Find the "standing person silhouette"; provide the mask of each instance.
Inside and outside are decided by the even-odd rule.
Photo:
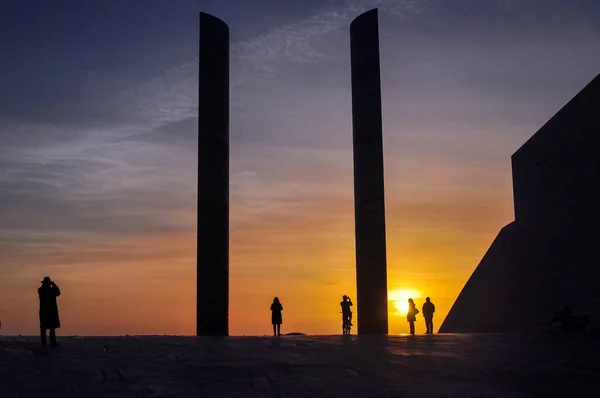
[[[40,325],[41,345],[46,347],[46,330],[49,330],[50,344],[52,346],[57,346],[55,329],[60,328],[60,322],[57,302],[56,298],[61,294],[59,287],[47,275],[42,282],[42,286],[38,290],[38,294],[40,302],[39,313]]]
[[[426,297],[426,302],[423,304],[422,309],[423,316],[425,320],[426,326],[426,334],[433,334],[433,317],[435,310],[435,305],[430,301],[430,297]]]
[[[283,307],[278,298],[279,297],[274,297],[272,305],[271,303],[270,309],[272,312],[272,316],[271,316],[273,328],[273,336],[280,336],[280,330],[282,322],[282,313]]]
[[[344,334],[347,329],[348,330],[349,330],[352,325],[352,312],[351,308],[353,304],[351,300],[347,295],[343,295],[343,301],[341,302],[340,303],[342,311],[343,323],[342,325]],[[348,326],[346,330],[346,323],[347,321]]]
[[[413,299],[409,297],[408,302],[408,306],[407,321],[409,322],[410,330],[410,334],[413,335],[415,334],[415,328],[414,324],[416,320],[416,316],[419,312],[418,308],[417,310]]]

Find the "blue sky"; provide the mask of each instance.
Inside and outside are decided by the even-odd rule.
[[[83,284],[109,277],[115,265],[133,273],[143,269],[147,284],[165,277],[162,268],[167,263],[187,275],[194,271],[198,11],[208,12],[228,22],[231,30],[231,168],[232,278],[271,275],[283,284],[298,279],[352,289],[352,178],[349,37],[349,22],[363,11],[379,7],[388,229],[392,276],[420,280],[408,263],[422,261],[422,274],[444,276],[439,264],[452,255],[448,270],[447,297],[457,294],[498,229],[512,219],[510,155],[600,71],[600,4],[595,1],[522,1],[400,0],[330,1],[180,1],[3,0],[0,22],[0,280],[14,282],[14,288],[0,292],[0,303],[18,299],[19,292],[48,272]],[[185,244],[175,249],[163,242],[149,250],[141,242],[157,236],[185,236]],[[326,275],[297,252],[322,255],[333,271]],[[434,253],[418,260],[393,253]],[[317,330],[327,330],[322,324],[309,324]],[[405,236],[425,236],[413,242]],[[281,271],[282,264],[290,264],[291,270]],[[34,305],[26,301],[14,308]],[[331,277],[338,272],[350,277]]]

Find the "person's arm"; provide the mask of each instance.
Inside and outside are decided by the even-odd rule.
[[[60,296],[61,294],[59,287],[54,283],[53,284],[53,290],[56,297]]]
[[[432,313],[436,312],[435,311],[435,306],[436,305],[432,304]]]

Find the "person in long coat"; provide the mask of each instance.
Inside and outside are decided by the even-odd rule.
[[[270,307],[272,314],[271,318],[273,327],[273,332],[274,336],[280,336],[280,329],[282,322],[282,313],[283,307],[278,298],[279,297],[275,297]]]
[[[57,346],[55,329],[60,328],[60,322],[57,302],[56,298],[61,294],[59,287],[50,278],[46,276],[41,283],[43,284],[38,290],[38,294],[40,302],[39,312],[40,326],[41,342],[42,346],[46,346],[46,331],[49,330],[50,344],[52,346]]]

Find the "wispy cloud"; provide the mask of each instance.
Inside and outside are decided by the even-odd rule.
[[[382,12],[398,17],[407,17],[418,12],[423,1],[411,0],[370,0],[361,2],[350,2],[336,6],[326,5],[317,13],[299,22],[277,27],[259,36],[231,44],[231,99],[233,105],[241,105],[254,98],[254,91],[264,80],[285,72],[291,66],[302,66],[327,61],[336,45],[329,40],[322,40],[347,30],[352,19],[371,8],[379,7]],[[197,59],[167,71],[166,73],[118,95],[115,101],[125,114],[132,115],[144,121],[152,121],[158,124],[169,123],[196,116],[197,108]],[[347,40],[345,33],[342,39]]]
[[[114,221],[117,231],[124,227],[115,218],[127,215],[141,219],[148,217],[154,225],[164,223],[173,226],[172,219],[182,220],[184,211],[193,211],[195,188],[195,120],[197,109],[197,61],[192,60],[117,96],[101,106],[86,124],[34,124],[18,121],[0,121],[1,135],[0,163],[4,172],[0,176],[4,195],[10,195],[13,205],[12,226],[16,221],[15,214],[27,214],[26,197],[38,197],[38,208],[55,208],[55,217],[68,219],[78,212]],[[326,190],[324,183],[319,187],[315,181],[287,180],[285,175],[275,173],[280,164],[297,164],[289,173],[311,173],[306,165],[315,162],[332,168],[339,159],[350,162],[347,143],[350,129],[348,107],[337,118],[328,108],[329,103],[349,105],[347,82],[336,77],[336,71],[322,71],[327,66],[348,61],[347,29],[352,19],[369,8],[378,7],[383,15],[401,21],[401,17],[414,17],[432,5],[425,1],[398,1],[371,0],[323,6],[318,13],[295,23],[274,28],[259,36],[232,44],[232,100],[235,110],[232,114],[233,137],[249,138],[249,143],[232,140],[234,155],[232,166],[232,199],[241,201],[240,214],[260,214],[302,204],[302,191],[309,187]],[[403,108],[426,121],[428,112],[423,106],[428,104],[443,112],[448,96],[465,89],[465,83],[451,82],[441,87],[454,91],[434,101],[414,95],[409,103],[400,102],[399,110],[386,114],[386,120],[397,125],[396,115],[402,115],[405,124],[412,120]],[[443,141],[443,135],[423,131],[440,125],[421,126],[419,138],[386,137],[388,143],[412,141],[413,148]],[[331,82],[326,92],[316,87],[305,87],[307,79],[299,72],[286,79],[291,70],[313,70]],[[459,47],[460,56],[444,70],[473,67],[470,62],[489,62]],[[289,142],[265,143],[259,150],[248,145],[264,134]],[[406,100],[396,94],[397,81],[387,85],[388,105]],[[296,140],[315,143],[310,153],[297,158]],[[454,117],[463,101],[459,100],[447,105],[446,117]],[[337,149],[320,154],[317,147],[328,141],[338,143]],[[283,154],[268,165],[262,164],[269,149]],[[101,225],[82,216],[81,223],[57,223],[66,227],[76,225]],[[452,58],[452,54],[438,51],[429,61]],[[402,82],[397,94],[413,88],[414,84]],[[437,64],[428,71],[438,75],[441,67]],[[304,113],[300,117],[291,113],[301,107]],[[191,228],[191,221],[181,221],[181,227]],[[481,113],[487,115],[489,108],[481,107]],[[488,120],[490,116],[481,116],[481,121]]]
[[[168,230],[177,225],[182,228],[192,228],[195,191],[195,138],[193,123],[181,123],[195,118],[197,110],[197,61],[190,61],[117,96],[113,100],[98,107],[96,117],[91,117],[86,124],[33,124],[21,121],[0,121],[2,147],[0,156],[3,172],[0,176],[4,208],[0,214],[2,235],[11,235],[23,230],[40,231],[57,230],[114,232],[138,231],[150,228]],[[295,24],[276,28],[258,37],[232,44],[233,98],[251,98],[260,78],[272,76],[296,63],[319,62],[328,55],[315,47],[327,34],[342,29],[357,10],[355,6],[344,6],[339,8],[326,7],[317,14]],[[257,213],[292,207],[301,189],[298,184],[272,181],[261,183],[268,170],[246,165],[233,166],[233,198],[244,204],[242,214]]]
[[[197,110],[197,61],[191,61],[118,95],[111,101],[102,105],[97,116],[84,125],[30,124],[3,121],[2,128],[13,133],[2,135],[4,143],[0,159],[4,166],[2,176],[3,192],[8,192],[15,207],[11,213],[12,227],[27,213],[26,201],[16,199],[37,197],[37,206],[41,209],[55,209],[54,213],[45,216],[56,228],[88,225],[92,229],[102,224],[97,217],[113,221],[116,229],[122,231],[123,224],[116,219],[125,215],[157,219],[158,213],[169,214],[167,207],[184,203],[189,207],[193,202],[194,135],[184,130],[193,126],[179,123],[187,119],[195,119]],[[413,10],[413,1],[384,2],[374,1],[355,4],[323,7],[319,13],[297,23],[278,27],[262,35],[232,45],[232,96],[234,104],[240,105],[255,96],[263,78],[273,78],[291,66],[309,63],[318,64],[330,57],[329,48],[323,47],[324,37],[343,31],[352,19],[364,10],[376,5],[394,14]],[[255,166],[238,166],[234,163],[233,188],[234,198],[238,198],[250,208],[275,211],[282,206],[292,206],[293,199],[302,188],[292,183],[260,183],[266,170],[257,171]],[[179,145],[166,149],[167,141],[176,136],[180,137]],[[65,221],[74,217],[83,217],[80,222],[72,223]],[[55,223],[53,217],[65,220]],[[164,131],[160,137],[156,131]],[[5,233],[8,224],[3,223]]]

